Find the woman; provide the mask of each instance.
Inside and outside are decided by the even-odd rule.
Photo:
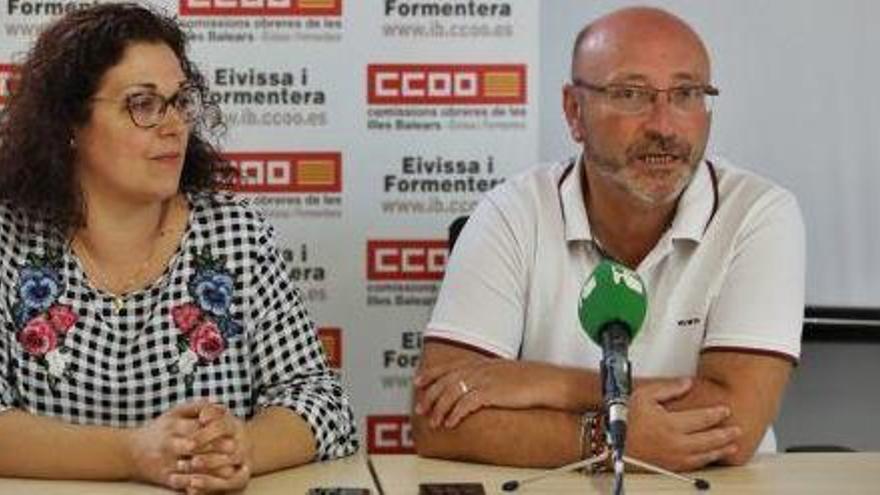
[[[139,480],[197,493],[242,488],[252,474],[353,453],[358,444],[348,399],[327,364],[313,326],[275,248],[273,232],[246,202],[215,190],[233,175],[202,134],[218,127],[217,108],[203,102],[208,92],[203,78],[185,54],[185,36],[174,21],[136,4],[106,4],[67,14],[41,34],[21,68],[19,82],[0,125],[0,434],[4,448],[0,448],[0,476]]]

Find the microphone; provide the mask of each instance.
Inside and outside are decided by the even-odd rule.
[[[647,307],[646,291],[643,283],[637,273],[618,263],[603,259],[586,280],[581,291],[578,308],[578,314],[582,329],[590,339],[602,348],[603,355],[600,368],[604,409],[607,416],[607,435],[616,462],[622,462],[626,438],[628,399],[632,389],[631,366],[628,357],[629,344],[639,331],[646,315]]]

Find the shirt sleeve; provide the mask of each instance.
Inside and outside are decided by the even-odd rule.
[[[10,347],[12,343],[10,339],[14,336],[16,331],[8,302],[10,298],[5,284],[0,283],[0,333],[0,374],[0,413],[16,407],[14,397],[13,389],[9,379],[11,362],[10,359],[12,351]]]
[[[781,355],[795,361],[799,358],[805,294],[805,230],[801,213],[793,194],[777,190],[758,199],[735,240],[736,245],[721,287],[710,308],[706,335],[703,350],[724,348],[757,350]]]
[[[289,408],[308,423],[315,437],[318,460],[326,460],[352,454],[358,450],[357,432],[348,396],[344,390],[337,374],[329,367],[314,325],[303,304],[298,291],[293,286],[276,246],[273,228],[262,222],[259,236],[254,271],[255,280],[251,292],[250,310],[254,328],[250,344],[257,408],[276,406]]]
[[[16,328],[12,314],[12,306],[14,299],[14,288],[17,278],[14,274],[12,246],[20,243],[20,237],[15,235],[15,225],[7,208],[0,204],[0,413],[16,407],[13,385],[10,381],[13,348],[14,338],[16,334]]]
[[[514,223],[509,215],[504,215],[490,195],[483,200],[464,226],[449,259],[438,298],[425,337],[454,341],[504,358],[517,358],[521,346],[527,293],[527,268],[524,260],[527,249],[522,244],[521,226]]]

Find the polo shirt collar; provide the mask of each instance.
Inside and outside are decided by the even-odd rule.
[[[578,154],[575,158],[571,159],[559,186],[560,201],[564,225],[565,241],[593,241],[585,206],[583,193],[584,189],[584,174],[582,158],[582,154]]]
[[[715,212],[718,194],[713,165],[708,160],[703,160],[698,166],[690,183],[683,192],[679,200],[674,218],[669,233],[671,239],[685,239],[700,242]]]

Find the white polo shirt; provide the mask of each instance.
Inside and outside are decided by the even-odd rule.
[[[775,354],[795,361],[799,358],[804,302],[805,241],[802,217],[794,195],[771,182],[725,163],[721,158],[702,162],[680,199],[673,223],[637,268],[648,290],[648,313],[644,324],[629,348],[634,377],[694,376],[701,351],[723,349]],[[576,309],[581,285],[603,257],[591,234],[582,193],[583,177],[579,159],[533,169],[515,177],[488,193],[466,224],[452,252],[425,337],[457,342],[501,357],[541,361],[598,370],[602,350],[581,330]]]

